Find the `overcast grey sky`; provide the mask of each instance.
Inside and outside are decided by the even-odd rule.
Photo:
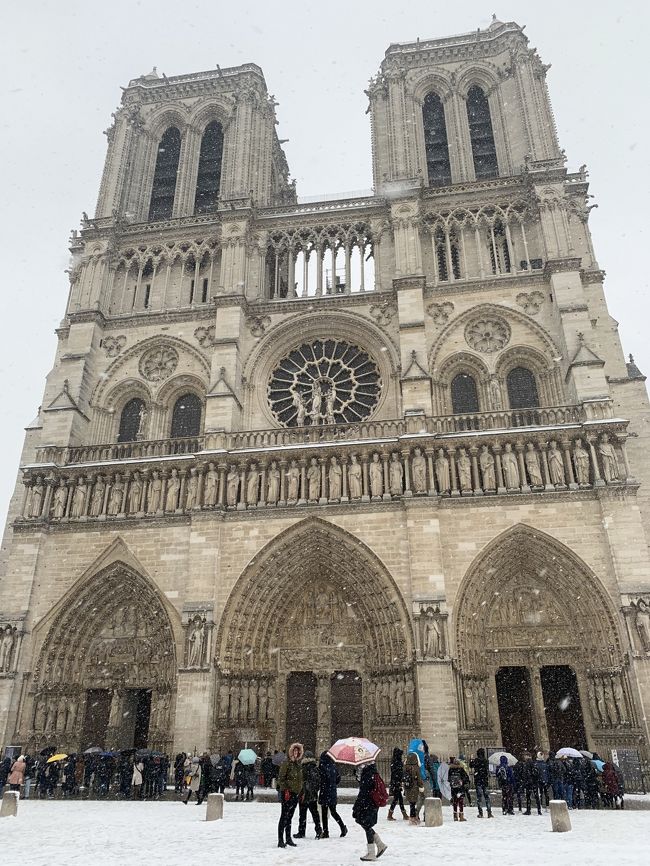
[[[494,11],[501,20],[520,22],[544,61],[553,65],[547,77],[561,144],[566,149],[570,170],[587,163],[595,204],[590,222],[600,266],[605,269],[610,312],[619,322],[625,352],[633,352],[642,371],[650,373],[646,256],[650,243],[645,213],[649,186],[647,69],[649,6],[646,2],[491,2],[385,2],[252,2],[120,0],[24,0],[5,5],[0,48],[3,105],[0,141],[3,201],[0,228],[3,268],[3,334],[0,361],[4,414],[1,443],[0,514],[4,514],[15,478],[25,425],[35,416],[55,350],[54,330],[62,316],[67,295],[67,240],[83,210],[93,213],[106,150],[105,130],[121,97],[120,86],[157,65],[159,72],[172,75],[254,62],[262,66],[270,92],[276,95],[280,137],[290,139],[285,146],[292,174],[302,196],[371,187],[371,160],[365,87],[390,43],[445,36],[487,27]]]

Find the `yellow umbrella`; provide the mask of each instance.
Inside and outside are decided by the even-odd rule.
[[[59,761],[64,759],[68,757],[68,755],[66,754],[60,753],[52,756],[47,760],[47,763],[50,763]]]

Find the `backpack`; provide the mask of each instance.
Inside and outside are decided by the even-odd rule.
[[[370,796],[374,804],[379,808],[387,805],[389,797],[384,781],[378,772],[375,772],[373,778],[373,785],[370,792]]]
[[[508,783],[508,775],[506,766],[500,765],[496,772],[496,776],[500,784],[500,785],[504,785]]]

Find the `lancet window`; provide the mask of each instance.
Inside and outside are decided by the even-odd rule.
[[[149,212],[149,221],[168,219],[172,216],[178,171],[181,141],[180,131],[175,127],[169,127],[162,136],[158,148]]]
[[[442,282],[461,278],[460,257],[458,235],[455,229],[437,227],[432,236],[434,251],[436,273],[438,282]]]
[[[140,438],[141,429],[143,425],[143,421],[146,411],[145,402],[139,398],[133,398],[126,403],[123,408],[121,413],[118,436],[118,442],[133,442]]]
[[[498,165],[488,98],[482,89],[475,84],[469,90],[467,96],[467,111],[471,145],[476,179],[489,178],[498,176]]]
[[[451,383],[451,397],[453,414],[466,414],[479,412],[479,402],[478,391],[475,379],[469,373],[459,373],[453,379]]]
[[[451,172],[444,107],[440,98],[437,93],[430,93],[425,97],[422,111],[428,179],[430,186],[443,186],[451,183]]]
[[[509,405],[511,409],[536,408],[540,406],[537,385],[534,374],[527,368],[519,366],[511,369],[506,378]]]
[[[201,401],[198,396],[192,393],[187,393],[178,398],[175,403],[172,414],[171,431],[170,436],[173,438],[197,436],[200,432],[201,423],[202,407]]]
[[[221,124],[215,120],[207,126],[202,137],[199,160],[194,211],[198,214],[213,212],[217,209],[220,185],[224,138]]]

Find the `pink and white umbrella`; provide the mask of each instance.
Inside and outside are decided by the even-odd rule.
[[[362,737],[347,737],[336,741],[327,753],[337,762],[354,766],[359,766],[370,762],[374,760],[381,750],[381,748],[367,739]]]

